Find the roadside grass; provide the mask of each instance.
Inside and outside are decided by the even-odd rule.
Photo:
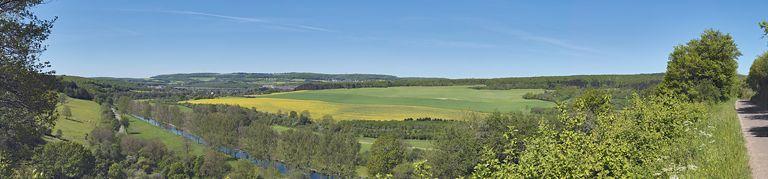
[[[165,144],[168,150],[172,151],[178,154],[187,154],[186,150],[185,143],[189,143],[189,154],[199,156],[204,154],[205,150],[204,146],[188,140],[180,136],[174,134],[164,129],[158,127],[137,119],[131,116],[123,115],[124,118],[129,119],[130,124],[127,130],[129,135],[139,138],[147,140],[158,140],[164,144]]]
[[[64,106],[68,106],[71,110],[72,116],[70,119],[66,119],[64,115],[59,115],[55,125],[52,131],[52,135],[58,130],[62,131],[62,138],[66,140],[78,143],[83,145],[88,146],[85,137],[88,134],[97,126],[100,121],[100,105],[95,102],[91,101],[72,98],[67,98],[67,102],[63,105],[59,105],[57,108],[60,114]]]
[[[704,157],[698,160],[699,165],[698,169],[684,174],[685,178],[751,178],[751,173],[748,162],[749,159],[741,129],[740,122],[735,109],[735,100],[731,100],[727,102],[711,105],[709,109],[710,122],[710,126],[714,127],[709,147],[705,149]]]

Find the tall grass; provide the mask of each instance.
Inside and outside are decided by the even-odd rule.
[[[686,173],[684,178],[751,178],[751,174],[748,162],[748,155],[745,145],[745,141],[742,135],[741,130],[740,122],[735,109],[735,99],[727,102],[710,105],[709,112],[710,117],[708,123],[711,129],[711,137],[705,139],[706,146],[704,149],[704,155],[696,161],[697,169]]]

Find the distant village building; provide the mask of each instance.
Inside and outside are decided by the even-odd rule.
[[[285,91],[291,91],[295,90],[296,86],[297,87],[299,86],[291,85],[282,86],[270,85],[262,85],[261,88],[265,88],[278,90]]]

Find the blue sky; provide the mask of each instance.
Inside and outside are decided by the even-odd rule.
[[[768,39],[762,39],[757,23],[768,18],[768,1],[639,1],[635,2],[589,1],[531,2],[489,0],[467,1],[424,0],[382,1],[297,1],[113,0],[50,0],[34,10],[42,17],[58,16],[44,59],[51,61],[58,74],[87,76],[146,77],[162,74],[198,72],[309,72],[332,73],[369,73],[429,77],[470,78],[588,74],[623,74],[664,72],[667,58],[673,47],[696,37],[706,28],[714,28],[733,35],[743,55],[739,60],[739,72],[745,75],[754,58],[767,49]]]

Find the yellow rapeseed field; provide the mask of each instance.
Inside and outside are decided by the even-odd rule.
[[[427,117],[449,119],[460,120],[464,116],[475,113],[467,111],[416,106],[394,105],[351,104],[334,103],[328,102],[309,100],[281,99],[277,98],[257,98],[227,97],[226,98],[206,99],[186,101],[184,103],[201,104],[221,104],[236,105],[249,108],[254,107],[258,110],[275,113],[280,112],[286,113],[291,111],[295,111],[299,112],[307,109],[315,120],[325,115],[332,115],[334,119],[341,120],[401,120],[407,118]]]

